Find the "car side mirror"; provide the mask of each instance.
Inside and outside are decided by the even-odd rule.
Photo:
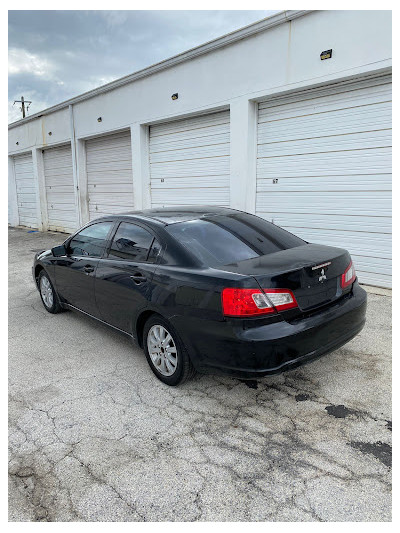
[[[68,255],[67,254],[67,249],[65,245],[63,244],[52,248],[51,250],[54,257],[59,257]]]

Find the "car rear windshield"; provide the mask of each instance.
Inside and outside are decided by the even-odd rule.
[[[195,220],[172,224],[166,227],[167,231],[186,247],[205,264],[209,266],[217,266],[234,264],[241,261],[270,254],[279,251],[307,244],[303,240],[273,224],[253,215],[239,213],[227,216],[210,216]]]

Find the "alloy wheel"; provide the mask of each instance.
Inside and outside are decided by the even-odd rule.
[[[176,370],[178,361],[176,345],[171,335],[165,327],[161,325],[154,325],[149,330],[147,338],[147,348],[153,364],[157,371],[164,376],[171,376]]]
[[[53,305],[53,291],[49,280],[46,276],[42,276],[40,282],[40,290],[43,301],[46,306],[46,307],[51,308]]]

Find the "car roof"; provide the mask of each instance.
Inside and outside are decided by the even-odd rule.
[[[217,206],[206,206],[185,206],[173,207],[157,208],[127,212],[113,215],[113,217],[133,218],[134,219],[150,220],[166,225],[198,219],[210,215],[226,215],[236,213],[239,211],[230,208]]]

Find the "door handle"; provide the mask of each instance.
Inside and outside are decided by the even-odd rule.
[[[91,265],[86,265],[84,268],[85,273],[90,273],[94,271],[94,267]]]
[[[145,282],[147,279],[143,274],[139,273],[135,273],[135,274],[130,276],[130,277],[134,282],[135,284],[139,284]]]

